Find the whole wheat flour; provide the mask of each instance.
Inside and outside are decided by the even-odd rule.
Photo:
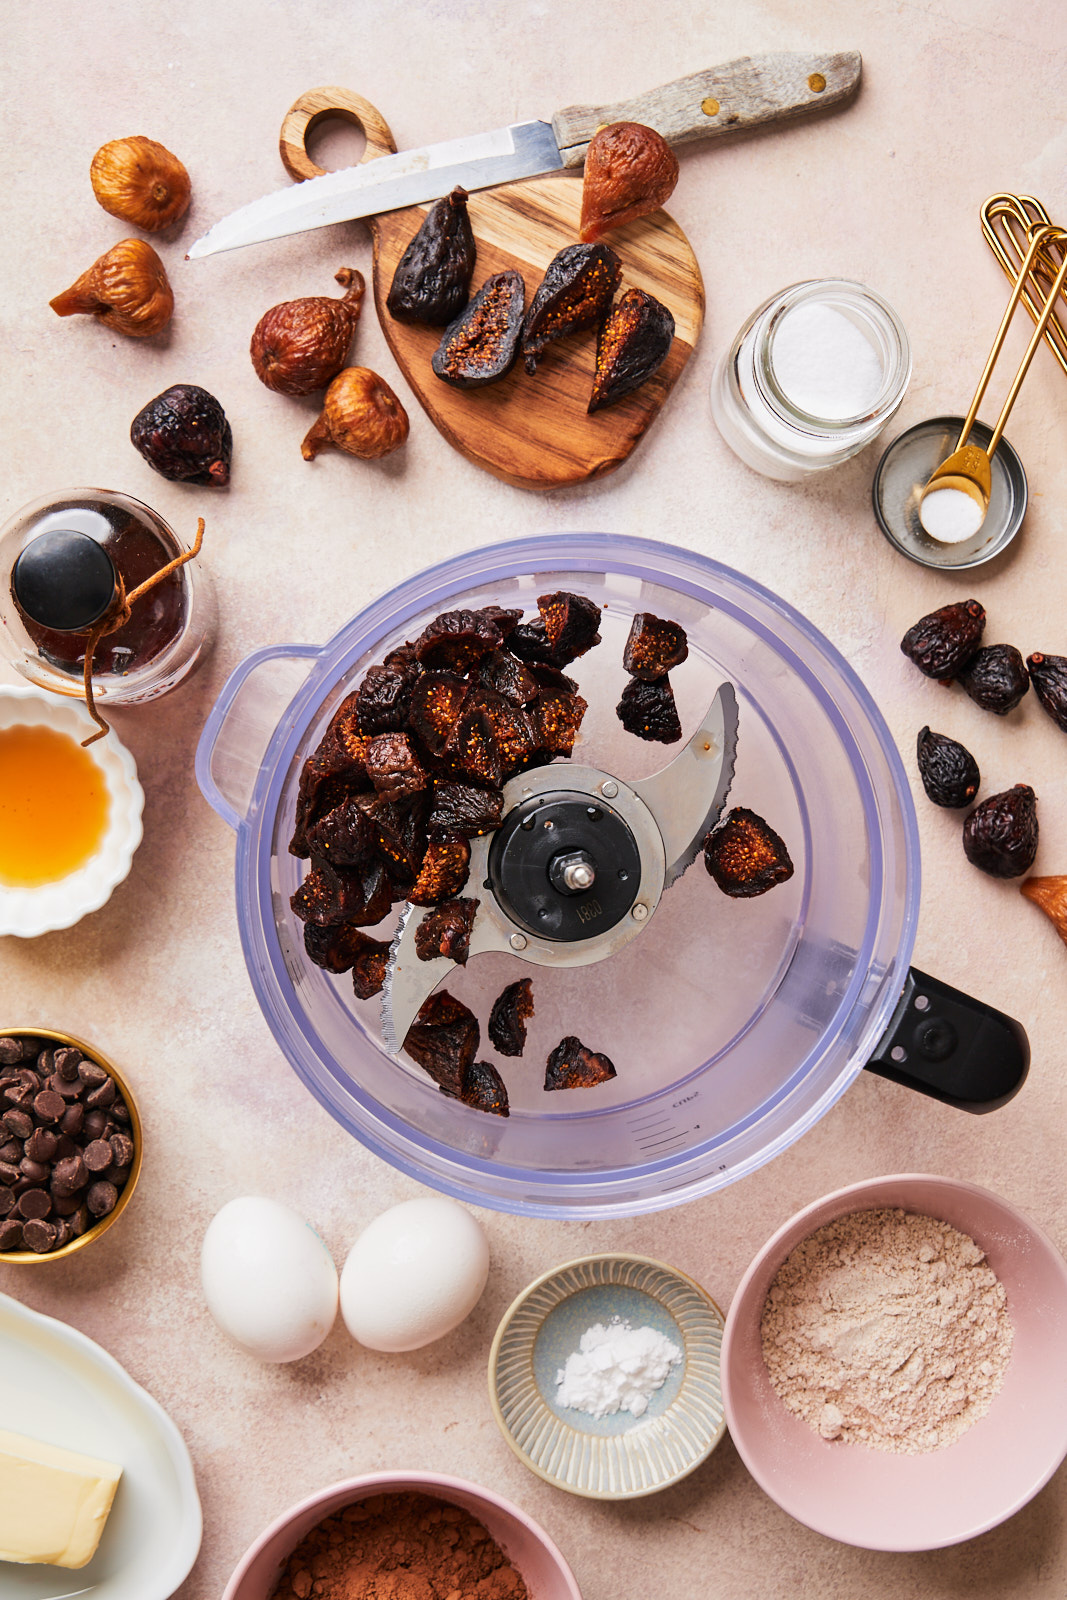
[[[820,1228],[794,1248],[780,1268],[768,1292],[761,1319],[762,1350],[773,1387],[786,1406],[827,1440],[841,1440],[901,1453],[924,1453],[953,1443],[987,1411],[1004,1378],[1014,1338],[1004,1289],[975,1241],[942,1221],[893,1208],[854,1213]]]

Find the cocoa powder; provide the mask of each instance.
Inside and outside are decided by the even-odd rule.
[[[477,1518],[455,1504],[413,1491],[371,1496],[327,1517],[310,1531],[291,1554],[272,1600],[530,1600],[523,1579]]]

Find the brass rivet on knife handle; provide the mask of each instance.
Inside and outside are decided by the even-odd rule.
[[[848,104],[858,91],[862,69],[860,53],[852,51],[829,55],[783,52],[739,59],[674,82],[630,100],[604,106],[570,106],[556,113],[551,124],[565,167],[581,167],[589,143],[598,125],[620,121],[638,121],[654,128],[672,145],[728,135],[778,121],[789,121]],[[707,109],[715,103],[715,114]]]
[[[324,86],[307,92],[298,98],[284,116],[279,138],[279,152],[284,166],[293,179],[302,180],[323,175],[326,170],[313,161],[307,152],[307,139],[319,123],[331,118],[338,118],[355,124],[366,136],[366,148],[360,164],[396,152],[396,145],[388,125],[377,109],[362,97],[338,86]]]

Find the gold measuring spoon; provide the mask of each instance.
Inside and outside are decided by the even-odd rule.
[[[1067,230],[1048,224],[1030,229],[1030,242],[1006,310],[953,452],[936,468],[920,495],[920,520],[930,536],[944,543],[961,542],[975,533],[986,516],[991,492],[991,458],[1002,436],[1013,405],[1030,364],[1048,324],[1067,275],[1067,255],[1055,276],[1029,343],[1011,385],[986,449],[967,442],[1014,314],[1040,251],[1050,242],[1067,240]],[[934,499],[942,494],[954,496],[951,501]]]

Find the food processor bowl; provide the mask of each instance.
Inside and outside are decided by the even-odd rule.
[[[792,607],[740,573],[679,547],[612,534],[558,534],[476,549],[417,574],[368,606],[324,646],[280,645],[258,651],[236,668],[208,720],[197,751],[197,778],[207,799],[237,832],[236,889],[240,933],[251,981],[273,1034],[304,1084],[341,1124],[373,1151],[411,1176],[462,1200],[505,1211],[555,1217],[630,1215],[672,1206],[715,1191],[769,1161],[826,1113],[874,1053],[905,990],[921,882],[916,822],[904,770],[886,725],[860,680],[833,646]],[[517,977],[533,976],[535,1009],[523,1058],[501,1064],[512,1106],[506,1121],[447,1098],[412,1062],[391,1056],[382,1039],[379,999],[357,1002],[348,975],[334,976],[310,963],[289,900],[307,870],[289,851],[300,771],[340,701],[387,652],[417,635],[442,610],[493,604],[534,611],[539,593],[575,589],[602,607],[601,644],[567,668],[589,705],[573,759],[632,782],[660,770],[675,752],[627,734],[614,712],[627,678],[621,658],[633,615],[646,610],[684,626],[690,657],[671,677],[686,737],[725,678],[736,687],[739,721],[735,774],[728,802],[760,813],[785,840],[796,869],[792,879],[757,900],[724,897],[698,860],[664,895],[640,936],[600,964],[560,970],[533,968],[507,954],[478,955],[448,978],[447,988],[485,1021],[494,998]],[[574,1034],[615,1063],[617,1078],[596,1088],[545,1094],[544,1061],[563,1035]],[[390,937],[400,907],[374,936]],[[552,767],[565,788],[568,762]]]

